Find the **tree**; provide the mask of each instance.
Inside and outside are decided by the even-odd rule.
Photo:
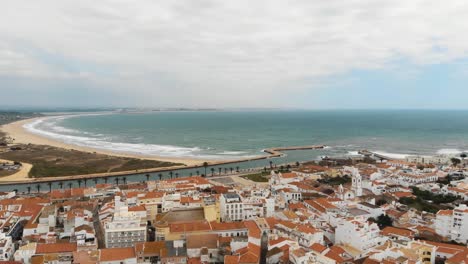
[[[114,180],[116,184],[116,185],[120,185],[119,184],[120,179],[118,177],[114,179]]]
[[[86,178],[82,181],[84,181],[84,185],[86,188],[87,184],[87,179]]]
[[[47,184],[49,188],[49,192],[51,192],[52,186],[52,182],[48,182]]]
[[[146,181],[149,181],[150,175],[151,174],[147,174],[145,175],[146,177]]]
[[[36,187],[38,194],[40,192],[41,186],[40,184],[37,184]]]
[[[280,171],[284,171],[284,166],[282,164],[280,167]]]
[[[229,170],[230,168],[230,173],[232,174],[234,169],[235,168],[230,167]]]
[[[79,187],[80,189],[81,187],[82,180],[80,179],[77,180]]]
[[[380,199],[376,201],[376,205],[379,206],[383,206],[381,205],[387,204],[387,201],[384,199]]]
[[[159,173],[158,176],[160,181],[161,181],[163,176],[162,173]]]
[[[127,182],[127,178],[125,177],[122,178],[124,184],[128,183]]]
[[[176,179],[177,178],[179,177],[179,173],[177,171],[175,174]]]
[[[264,168],[264,172],[267,172],[267,168],[265,166]]]
[[[31,190],[31,186],[28,186],[27,189],[28,194],[30,194]]]
[[[377,223],[377,224],[381,230],[388,226],[392,226],[393,222],[393,220],[387,215],[382,214],[378,216],[377,219],[371,218],[370,218],[367,220],[373,222]]]
[[[68,183],[69,189],[72,189],[73,183],[71,182]]]
[[[467,154],[466,153],[462,153],[460,156],[462,159],[463,161],[467,156]]]
[[[451,158],[451,163],[452,161],[453,166],[456,166],[460,164],[461,162],[461,160],[457,158]]]
[[[290,163],[289,165],[288,163],[286,167],[287,171],[290,171],[291,167]]]
[[[63,190],[63,182],[59,182],[58,184],[61,190],[62,188]]]
[[[200,173],[198,169],[196,172],[196,175],[200,175]]]
[[[93,178],[93,179],[95,186],[96,186],[98,182],[98,178]]]
[[[108,182],[108,177],[105,177],[104,180],[105,184],[109,183]]]
[[[173,172],[171,170],[169,173],[170,177],[171,180],[173,177]]]
[[[209,169],[211,170],[212,176],[214,176],[214,173],[215,169],[213,168]]]
[[[300,166],[300,162],[298,161],[297,160],[295,164],[297,168],[298,167]]]
[[[270,160],[269,162],[270,166],[270,169],[274,168],[273,167],[273,161]]]
[[[224,173],[227,174],[228,168],[225,167],[224,169]]]
[[[205,176],[207,173],[208,162],[203,162],[203,166],[205,171]]]
[[[236,166],[236,172],[239,173],[239,166]]]
[[[222,169],[221,167],[218,168],[219,174],[220,175],[221,175]]]

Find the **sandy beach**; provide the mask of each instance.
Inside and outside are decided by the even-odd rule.
[[[109,151],[74,145],[69,144],[56,140],[31,133],[23,127],[26,124],[44,117],[39,117],[37,118],[27,119],[7,124],[0,127],[0,130],[8,134],[8,136],[14,139],[14,143],[28,144],[47,145],[67,149],[72,149],[87,152],[95,152],[97,153],[115,156],[154,160],[178,163],[184,164],[188,166],[193,166],[200,165],[204,162],[216,163],[223,162],[219,160],[214,161],[185,158],[177,158],[132,154]]]

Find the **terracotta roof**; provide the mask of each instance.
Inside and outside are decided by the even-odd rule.
[[[213,231],[229,230],[242,229],[247,229],[247,228],[244,223],[245,222],[225,222],[219,223],[215,221],[211,221],[210,224]]]
[[[225,255],[224,258],[224,263],[227,264],[238,264],[239,262],[239,256],[237,255]]]
[[[134,258],[136,257],[135,250],[134,248],[108,248],[106,249],[100,249],[100,261],[116,261],[129,259]]]
[[[244,225],[249,229],[248,234],[251,238],[252,237],[260,239],[261,235],[261,231],[260,229],[254,221],[250,220],[248,221],[244,221]]]
[[[191,249],[196,248],[194,249],[205,247],[212,249],[214,248],[218,248],[218,235],[216,234],[202,234],[198,235],[188,235],[186,239],[186,245],[187,249]]]
[[[381,232],[382,234],[387,236],[390,235],[395,235],[402,236],[410,238],[413,237],[415,232],[411,231],[411,230],[399,228],[388,226],[389,227],[385,227]]]
[[[143,195],[145,196],[138,198],[142,200],[143,199],[147,199],[162,198],[165,194],[165,192],[161,192],[155,191],[157,192],[148,192],[144,194],[146,195]]]
[[[211,227],[209,223],[205,221],[201,222],[197,222],[183,223],[173,223],[169,225],[170,227],[170,231],[171,233],[184,232],[205,231],[211,230]]]
[[[193,258],[188,258],[187,260],[187,264],[201,264],[202,262],[201,263],[201,258],[199,257],[195,257]]]
[[[70,252],[76,251],[77,247],[76,243],[55,243],[53,244],[37,244],[36,249],[36,254],[59,253]]]
[[[284,178],[296,178],[297,176],[297,174],[292,172],[288,172],[290,173],[281,173],[281,177]]]
[[[395,192],[391,194],[397,198],[408,197],[413,197],[413,194],[410,192]]]
[[[327,249],[328,248],[320,244],[316,243],[315,243],[309,248],[312,248],[310,249],[319,253],[321,253]]]
[[[461,251],[448,259],[447,259],[445,263],[447,264],[464,263],[468,263],[468,249],[463,250],[465,251]]]
[[[129,212],[144,211],[146,212],[146,209],[144,205],[141,205],[137,206],[129,207],[128,210]]]
[[[239,261],[241,263],[253,263],[257,264],[259,261],[260,251],[260,247],[254,244],[250,243],[249,242],[248,248],[247,246],[248,251],[240,256]]]

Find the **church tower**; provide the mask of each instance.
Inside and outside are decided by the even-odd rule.
[[[362,177],[357,169],[354,170],[352,174],[352,189],[356,197],[362,196]]]

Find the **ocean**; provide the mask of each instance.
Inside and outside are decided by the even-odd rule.
[[[408,155],[417,155],[457,154],[468,150],[468,111],[404,110],[378,110],[294,111],[225,111],[161,112],[97,114],[84,114],[44,118],[25,126],[29,131],[71,144],[121,152],[135,154],[217,160],[235,159],[263,155],[262,150],[273,147],[296,146],[321,144],[329,146],[323,150],[289,152],[285,161],[300,161],[316,159],[322,156],[339,156],[354,155],[359,150],[366,149],[395,158],[402,158]]]
[[[256,168],[269,167],[271,162],[275,165],[300,161],[316,160],[324,156],[332,156],[343,157],[356,155],[359,150],[366,149],[395,158],[403,158],[408,155],[419,155],[457,154],[468,151],[468,111],[413,111],[400,110],[358,111],[228,111],[184,112],[117,113],[109,114],[77,114],[42,118],[26,125],[26,129],[35,133],[71,144],[127,153],[174,157],[185,157],[203,160],[210,159],[226,160],[264,155],[263,149],[274,147],[313,145],[327,145],[326,149],[314,150],[286,151],[283,157],[211,166],[207,169],[239,169],[244,172]],[[171,171],[182,177],[203,173],[203,168],[185,168]],[[130,182],[146,181],[146,173],[136,173],[125,178]],[[34,191],[36,183],[24,183],[13,186],[21,192],[25,192],[29,186]],[[160,173],[164,179],[170,178],[170,170],[162,172],[149,173],[151,181],[157,179]],[[66,180],[65,187],[69,182],[75,187],[80,186],[76,180]],[[0,191],[11,191],[12,186],[2,185]],[[51,188],[56,189],[60,188],[58,182],[53,182]],[[42,190],[49,190],[47,183],[41,183]],[[108,178],[110,184],[122,175]],[[87,186],[94,186],[94,181],[88,181]]]

